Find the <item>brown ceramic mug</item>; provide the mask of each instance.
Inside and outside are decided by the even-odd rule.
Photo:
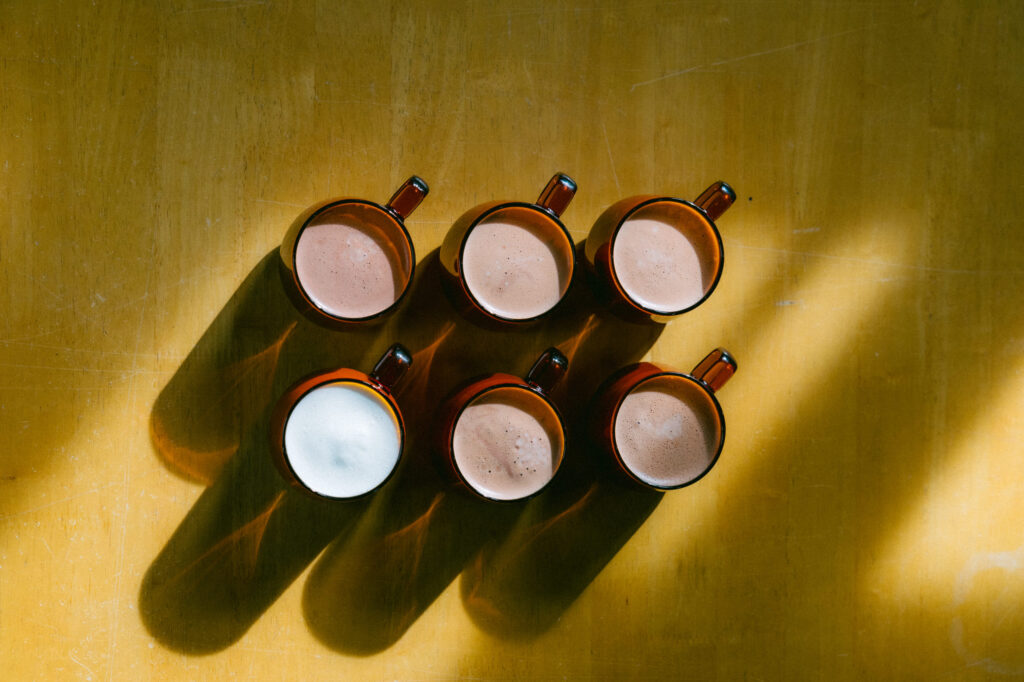
[[[535,203],[510,201],[485,203],[466,212],[450,228],[440,249],[442,280],[446,293],[456,309],[466,317],[485,326],[496,327],[529,323],[545,316],[560,302],[567,292],[575,267],[575,248],[572,238],[559,218],[576,193],[576,183],[565,174],[557,173],[550,180]]]
[[[693,202],[671,197],[654,195],[634,196],[615,203],[599,216],[585,243],[585,257],[589,268],[596,277],[613,310],[626,319],[663,323],[700,305],[714,292],[722,273],[724,257],[722,241],[715,222],[735,200],[735,192],[728,184],[719,181],[709,187]]]
[[[595,440],[613,459],[619,469],[631,480],[643,486],[658,490],[671,490],[691,485],[707,474],[716,463],[724,445],[725,431],[724,415],[715,394],[737,370],[736,362],[726,350],[719,348],[709,354],[688,375],[663,365],[645,362],[622,369],[605,382],[595,398],[591,418],[591,433]]]
[[[472,381],[456,391],[442,404],[436,435],[437,448],[451,477],[461,486],[480,498],[505,502],[522,500],[536,495],[551,481],[561,464],[565,451],[566,429],[562,416],[547,394],[568,369],[568,360],[557,348],[549,348],[537,360],[524,379],[505,373],[495,373]]]
[[[381,487],[397,468],[405,441],[405,428],[401,412],[392,391],[412,363],[412,356],[401,344],[394,344],[383,355],[369,374],[347,368],[320,373],[301,380],[289,388],[280,398],[272,414],[270,432],[272,453],[275,464],[285,479],[295,487],[317,497],[337,500],[363,497]]]
[[[291,297],[301,311],[317,321],[332,327],[342,327],[379,321],[396,309],[410,287],[415,265],[415,251],[404,222],[430,190],[421,178],[412,175],[383,206],[368,200],[345,198],[326,201],[307,209],[293,222],[280,248],[285,283]]]

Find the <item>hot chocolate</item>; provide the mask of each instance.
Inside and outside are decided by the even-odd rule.
[[[354,497],[374,489],[385,480],[396,466],[401,451],[401,430],[397,417],[386,401],[372,389],[358,382],[340,381],[318,387],[305,394],[293,407],[284,429],[284,449],[288,463],[299,482],[314,492],[325,496],[339,498]]]
[[[627,295],[636,303],[649,310],[665,313],[679,312],[699,302],[712,285],[720,260],[716,242],[707,221],[695,208],[680,203],[660,201],[637,210],[620,226],[615,236],[611,255],[616,277]]]
[[[539,396],[529,389],[517,387],[501,387],[489,391],[473,401],[464,409],[455,425],[452,444],[456,466],[469,484],[484,496],[500,500],[512,500],[529,496],[542,488],[552,477],[560,462],[564,447],[564,439],[559,419],[551,407]]]
[[[319,216],[303,230],[296,245],[295,260],[296,275],[305,293],[317,307],[336,317],[354,319],[369,317],[385,310],[395,302],[403,291],[410,277],[411,265],[407,249],[400,251],[404,244],[404,238],[399,239],[398,228],[373,224],[388,219],[372,208],[344,205]]]
[[[571,274],[572,254],[565,235],[555,223],[544,224],[545,217],[530,216],[525,210],[519,216],[515,210],[502,210],[473,227],[466,241],[462,258],[462,268],[466,284],[476,300],[491,313],[509,319],[528,319],[545,313],[557,304],[568,287]]]
[[[659,376],[641,384],[627,395],[619,407],[614,423],[614,436],[616,447],[625,466],[639,479],[655,487],[670,488],[690,482],[704,473],[713,462],[720,445],[722,434],[716,410],[710,397],[692,381],[676,376]]]

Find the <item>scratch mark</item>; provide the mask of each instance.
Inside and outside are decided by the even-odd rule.
[[[0,516],[0,521],[6,521],[18,517],[34,513],[65,502],[102,491],[117,484],[111,482],[110,484],[58,499],[42,505],[5,515]]]
[[[254,0],[247,2],[228,3],[223,0],[216,0],[222,4],[208,7],[199,7],[180,10],[174,13],[179,14],[206,12],[221,10],[242,9],[257,6],[265,6],[270,4],[268,0]]]
[[[652,79],[635,83],[630,87],[630,92],[638,88],[689,73],[705,69],[739,62],[758,57],[794,49],[800,47],[825,41],[842,36],[865,31],[874,28],[878,24],[874,24],[860,28],[852,29],[786,45],[715,62],[699,65],[668,73]]]
[[[606,145],[607,152],[609,157],[612,172],[616,187],[617,192],[621,195],[621,188],[610,146],[610,142],[605,123],[602,119],[602,128]]]
[[[734,248],[783,254],[795,256],[810,257],[888,267],[892,267],[918,271],[951,274],[1011,274],[1015,275],[1024,274],[1024,271],[1016,270],[999,271],[991,270],[947,268],[926,266],[872,259],[833,255],[816,252],[752,246],[738,243],[730,239],[726,239],[727,244]]]
[[[819,232],[822,229],[819,227],[811,227],[807,228],[800,228],[792,230],[793,234],[799,234]]]
[[[47,550],[51,557],[55,559],[55,556],[51,548],[45,539],[41,537],[40,539],[44,546]]]
[[[276,205],[297,208],[303,209],[307,207],[300,204],[288,202],[282,202],[260,198],[253,200],[258,203],[263,203]]]
[[[69,657],[77,664],[86,670],[90,675],[87,679],[91,680],[95,673],[95,672],[75,656],[72,649],[72,651],[69,651]]]
[[[795,305],[801,302],[798,300],[780,300],[782,301],[777,301],[775,305],[780,307],[787,306]]]
[[[71,346],[65,346],[54,344],[43,344],[27,342],[24,338],[15,339],[0,339],[0,344],[7,345],[17,345],[37,349],[48,349],[69,352],[84,353],[99,356],[133,356],[130,351],[117,351],[88,348],[79,348]],[[152,353],[138,353],[138,357],[151,358],[162,360],[183,361],[187,355],[179,354]],[[48,332],[38,336],[43,336],[53,332]]]
[[[67,367],[35,365],[16,363],[0,363],[0,367],[4,367],[16,369],[30,369],[48,371],[65,371],[80,372],[103,373],[124,373],[127,371],[131,371],[136,374],[157,373],[161,373],[157,370],[134,369],[134,366],[131,370],[112,368],[114,369],[98,368],[74,367]]]
[[[0,340],[0,343],[6,343],[4,344],[25,342],[51,335],[57,330],[55,328],[27,336],[21,337],[14,337],[7,339]],[[31,343],[26,345],[32,345]]]

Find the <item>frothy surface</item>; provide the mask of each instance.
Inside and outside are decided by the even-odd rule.
[[[327,214],[303,230],[297,243],[295,259],[296,274],[305,291],[316,306],[333,315],[345,318],[363,318],[379,313],[391,306],[401,294],[410,275],[410,269],[381,228],[360,220],[360,216],[354,213],[336,212]]]
[[[498,388],[486,393],[464,409],[455,427],[453,438],[454,457],[459,470],[468,482],[483,495],[496,499],[511,500],[529,496],[544,486],[552,477],[560,461],[563,449],[563,438],[557,416],[543,400],[527,389],[513,388]]]
[[[614,426],[615,442],[624,464],[639,478],[649,484],[661,487],[679,486],[700,476],[711,464],[719,446],[721,435],[714,406],[703,390],[687,380],[679,378],[657,377],[642,384],[624,399],[618,410]]]
[[[717,249],[711,242],[707,228],[694,209],[667,203],[654,204],[638,211],[619,228],[614,241],[612,260],[619,283],[634,301],[649,310],[668,313],[686,309],[700,301],[712,283],[718,263]]]
[[[569,285],[571,257],[564,235],[556,225],[542,226],[503,211],[478,224],[472,229],[464,247],[462,268],[467,285],[477,300],[490,312],[511,319],[527,319],[545,313],[558,303]]]
[[[284,439],[285,453],[293,471],[301,483],[314,492],[331,497],[354,497],[373,489],[386,479],[397,463],[401,449],[400,427],[396,417],[385,401],[369,388],[354,382],[338,382],[319,387],[304,395],[294,407],[285,426]]]

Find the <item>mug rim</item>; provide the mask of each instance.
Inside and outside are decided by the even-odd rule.
[[[303,491],[320,499],[335,501],[343,501],[356,500],[367,496],[381,488],[393,477],[399,466],[403,456],[406,437],[405,424],[397,403],[370,380],[368,374],[365,379],[355,376],[332,378],[324,377],[295,397],[291,402],[281,422],[281,431],[280,442],[275,442],[275,446],[279,449],[281,462],[286,466],[291,476],[291,481]],[[298,403],[313,391],[329,384],[352,383],[361,385],[372,391],[385,404],[395,417],[399,432],[399,443],[398,456],[393,467],[386,477],[371,489],[353,496],[334,496],[318,492],[309,487],[296,473],[288,455],[285,445],[285,435],[290,418]]]
[[[294,266],[290,268],[293,280],[301,296],[313,310],[335,321],[341,322],[360,323],[378,319],[390,313],[398,307],[410,289],[415,275],[416,257],[415,250],[411,237],[402,219],[393,211],[373,201],[356,198],[342,198],[329,201],[316,209],[303,222],[297,232],[292,245],[291,259]],[[401,292],[391,304],[377,313],[361,317],[351,317],[339,316],[329,312],[317,304],[307,292],[298,275],[297,258],[298,245],[304,232],[313,220],[327,211],[345,204],[360,204],[376,209],[399,228],[409,250],[409,265],[408,276]]]
[[[467,227],[459,245],[458,260],[459,260],[458,275],[463,289],[473,305],[484,314],[500,322],[514,324],[524,324],[536,321],[551,313],[565,298],[571,286],[577,263],[574,240],[566,227],[554,213],[534,203],[514,201],[499,203],[484,209]],[[527,318],[510,318],[490,310],[476,297],[465,277],[464,258],[465,249],[472,231],[486,218],[500,211],[509,208],[522,208],[537,213],[545,219],[553,222],[559,229],[566,240],[569,254],[569,271],[565,290],[561,292],[558,301],[545,311]]]
[[[608,267],[613,285],[627,304],[646,315],[672,317],[680,315],[695,309],[708,299],[718,286],[724,269],[724,247],[721,235],[716,225],[699,206],[689,200],[668,196],[656,196],[643,199],[628,209],[616,223],[609,238]],[[629,220],[631,216],[644,207],[663,202],[680,204],[692,209],[697,213],[697,217],[710,227],[718,252],[718,266],[711,284],[700,299],[688,306],[674,311],[659,311],[645,307],[633,299],[621,283],[615,270],[614,257],[615,241],[623,225]]]
[[[672,370],[664,370],[659,368],[659,371],[644,377],[635,382],[616,399],[610,420],[610,435],[609,440],[614,458],[624,472],[634,481],[645,487],[662,491],[677,490],[694,484],[706,476],[715,466],[724,447],[726,432],[726,424],[723,410],[714,393],[705,383],[689,374]],[[615,436],[615,428],[620,408],[627,397],[642,385],[652,380],[665,377],[675,377],[696,385],[710,400],[715,409],[721,432],[716,451],[709,463],[699,475],[678,485],[670,486],[662,486],[653,484],[643,480],[624,462],[618,447]]]
[[[542,392],[532,387],[528,383],[515,381],[506,381],[497,384],[487,385],[466,398],[452,419],[451,426],[446,438],[447,455],[451,462],[452,468],[460,482],[475,495],[487,501],[502,503],[517,503],[533,498],[545,490],[552,482],[563,464],[567,449],[568,432],[563,416],[554,403]],[[513,388],[525,391],[542,400],[552,411],[555,415],[562,434],[561,445],[558,462],[554,468],[550,478],[537,490],[525,496],[513,498],[497,498],[486,495],[467,480],[457,463],[455,456],[454,437],[456,426],[463,413],[468,407],[485,394],[502,388]],[[480,382],[486,382],[489,378],[483,378]]]

